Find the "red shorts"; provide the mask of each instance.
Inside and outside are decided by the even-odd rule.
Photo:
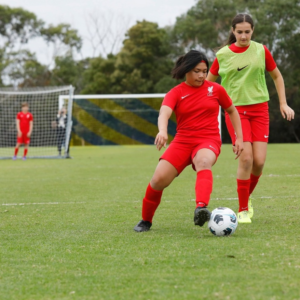
[[[186,166],[192,164],[194,171],[195,167],[192,161],[195,156],[199,150],[205,148],[209,149],[214,152],[217,159],[221,151],[221,141],[217,139],[216,140],[212,139],[205,138],[191,139],[178,139],[175,138],[170,144],[166,150],[160,158],[165,160],[172,164],[175,167],[179,175],[183,171]]]
[[[28,133],[22,133],[21,137],[18,136],[17,139],[17,143],[20,144],[29,144],[30,142],[30,137],[27,136]]]
[[[242,126],[243,136],[243,142],[268,142],[269,134],[269,120],[268,101],[263,103],[243,106],[235,106],[240,116]],[[232,125],[228,114],[226,112],[225,119],[226,125],[232,141],[233,146],[235,144],[236,136],[234,129]]]

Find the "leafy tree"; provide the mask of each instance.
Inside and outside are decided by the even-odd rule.
[[[51,72],[51,79],[50,84],[55,86],[60,85],[73,85],[76,89],[76,93],[80,93],[84,86],[83,77],[84,72],[88,69],[89,65],[89,59],[85,59],[80,61],[75,61],[72,55],[66,56],[60,56],[55,58],[55,66]]]
[[[78,51],[82,48],[82,38],[78,35],[78,31],[74,29],[73,30],[69,24],[62,23],[55,26],[50,24],[46,29],[45,27],[41,29],[41,34],[47,42],[48,44],[52,44],[54,47],[54,58],[59,56],[61,50],[65,47],[67,48],[67,56],[72,55],[74,49]]]
[[[85,72],[84,71],[83,77],[84,87],[82,91],[83,94],[107,94],[112,93],[113,89],[111,76],[116,69],[116,56],[109,54],[106,60],[100,56],[96,58],[90,59],[89,66]]]
[[[117,57],[116,70],[112,76],[113,83],[120,83],[118,89],[115,89],[115,92],[128,93],[151,93],[155,91],[155,85],[165,76],[169,74],[173,64],[172,60],[168,56],[171,51],[170,39],[165,29],[159,28],[156,23],[149,22],[145,21],[139,22],[128,30],[126,37],[123,43],[124,45]]]

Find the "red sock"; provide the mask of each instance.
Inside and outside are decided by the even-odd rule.
[[[250,179],[250,184],[249,195],[251,195],[257,184],[261,175],[258,176],[251,174]]]
[[[147,187],[145,196],[143,200],[142,213],[142,218],[144,221],[148,221],[152,223],[152,220],[155,212],[161,201],[161,199],[163,191],[158,191],[153,189],[149,183],[148,187]]]
[[[26,157],[28,150],[29,149],[24,149],[24,157]]]
[[[14,152],[14,156],[17,156],[19,150],[20,149],[16,147]]]
[[[237,190],[239,201],[239,212],[246,210],[248,210],[249,189],[250,187],[250,179],[245,180],[241,180],[237,179]]]
[[[195,184],[196,200],[196,207],[203,207],[208,206],[210,198],[210,195],[212,191],[213,181],[212,171],[205,169],[207,170],[202,170],[197,173],[196,186]]]

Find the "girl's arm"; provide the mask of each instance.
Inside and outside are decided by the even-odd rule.
[[[167,134],[168,121],[171,116],[173,111],[169,106],[164,105],[162,106],[161,106],[158,119],[158,127],[159,131],[155,139],[154,145],[155,144],[158,150],[159,150],[163,147],[166,147],[166,144],[168,140],[168,132]]]
[[[20,120],[18,119],[16,119],[16,125],[17,133],[19,137],[22,135],[20,128]]]
[[[231,105],[229,108],[225,109],[227,113],[228,113],[232,124],[236,134],[236,139],[234,148],[234,152],[236,155],[235,159],[237,159],[241,154],[243,150],[243,136],[240,118],[238,113],[234,105]]]
[[[219,76],[214,75],[210,72],[209,72],[206,79],[208,81],[215,82]]]
[[[287,118],[288,121],[290,121],[295,118],[294,117],[295,114],[293,109],[288,106],[287,103],[286,99],[284,82],[283,78],[278,68],[276,67],[273,71],[269,72],[273,80],[278,94],[280,107],[280,111],[284,119]]]
[[[33,121],[30,121],[30,126],[28,134],[28,137],[30,137],[33,129]]]

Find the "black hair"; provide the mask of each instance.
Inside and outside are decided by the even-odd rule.
[[[254,23],[252,18],[249,14],[241,13],[239,14],[237,14],[232,21],[232,28],[235,30],[237,24],[245,22],[249,23],[251,25],[252,31],[254,28]],[[226,44],[229,45],[230,45],[236,42],[236,38],[232,31],[231,31]]]
[[[209,68],[209,64],[207,59],[205,55],[203,53],[196,50],[190,50],[189,52],[184,55],[180,56],[177,60],[173,69],[171,73],[173,78],[178,79],[182,79],[184,78],[186,73],[187,73],[197,66],[201,61],[204,61],[207,66],[207,68]]]

